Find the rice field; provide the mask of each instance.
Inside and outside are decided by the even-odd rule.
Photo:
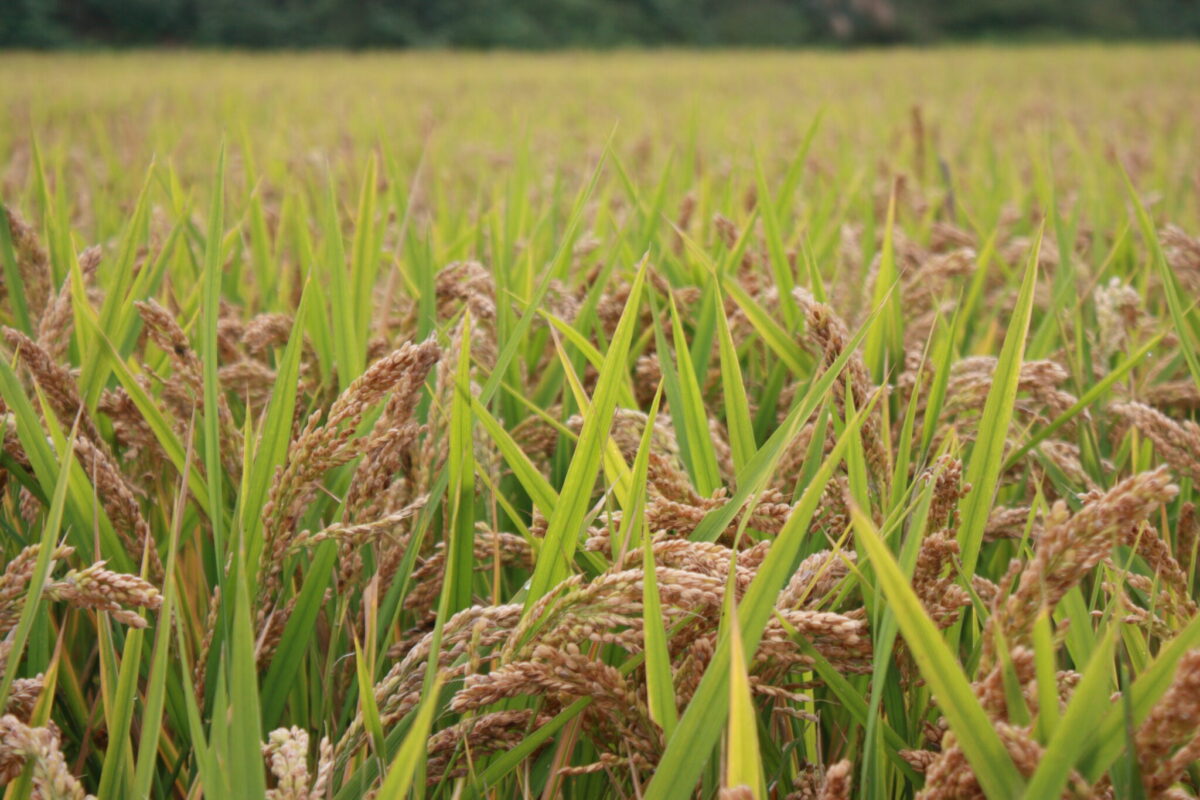
[[[838,52],[266,55],[199,53],[0,54],[0,269],[0,431],[0,781],[6,798],[583,798],[837,800],[841,798],[1189,798],[1200,792],[1200,621],[1196,599],[1200,462],[1200,47],[1064,46]]]

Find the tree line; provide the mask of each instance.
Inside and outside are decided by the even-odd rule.
[[[1187,38],[1200,36],[1200,3],[1195,0],[4,0],[0,14],[0,47],[174,46],[309,47],[500,47],[523,48],[683,45],[687,46],[912,43],[962,39],[1113,38]]]

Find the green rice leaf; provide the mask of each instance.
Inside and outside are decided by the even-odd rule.
[[[55,564],[53,552],[62,528],[68,488],[70,481],[70,467],[74,459],[74,445],[77,434],[77,426],[71,431],[71,436],[63,453],[63,463],[59,470],[48,512],[41,532],[37,557],[26,588],[25,597],[16,625],[9,635],[11,644],[0,684],[0,708],[6,708],[10,692],[27,642],[43,600],[43,589]]]
[[[753,428],[753,422],[747,399],[747,393],[736,350],[723,307],[718,303],[713,306],[716,323],[725,414],[735,470],[740,473],[756,452],[757,446]]]
[[[647,694],[650,717],[662,728],[664,740],[669,742],[677,723],[678,713],[666,631],[664,627],[653,547],[649,527],[645,519],[646,480],[655,424],[662,394],[661,384],[651,406],[633,469],[634,506],[622,520],[622,527],[614,551],[619,552],[635,530],[640,530],[643,559],[643,625],[645,644]]]
[[[221,420],[218,412],[221,394],[218,373],[219,366],[218,337],[223,270],[221,251],[224,207],[225,153],[222,146],[214,172],[213,196],[209,216],[209,225],[205,243],[203,283],[203,327],[200,353],[203,369],[203,384],[204,403],[202,417],[203,450],[210,509],[210,522],[218,562],[223,563],[226,550],[224,510],[221,501],[223,493],[222,476],[224,469],[221,458]]]
[[[1112,682],[1114,658],[1115,628],[1110,627],[1093,654],[1072,694],[1061,720],[1047,746],[1028,784],[1026,796],[1030,800],[1053,800],[1061,796],[1080,757],[1086,750],[1097,729],[1099,722],[1111,709]],[[1057,697],[1052,707],[1057,712]]]
[[[725,614],[729,624],[730,655],[728,749],[725,785],[730,788],[749,787],[754,798],[760,800],[766,797],[766,787],[757,733],[757,722],[737,614],[731,603]],[[733,593],[731,586],[726,595],[732,599]]]
[[[1026,338],[1031,319],[1042,235],[1039,231],[1031,252],[1015,308],[1010,321],[979,424],[980,434],[969,458],[965,480],[972,487],[960,504],[962,518],[958,538],[961,549],[962,568],[965,575],[974,574],[985,529],[1003,464],[1004,449],[1015,406]]]
[[[889,550],[876,531],[873,522],[857,509],[852,509],[856,538],[862,552],[868,555],[884,595],[895,613],[898,624],[922,675],[937,701],[974,773],[986,794],[996,797],[1020,797],[1024,791],[1025,783],[975,695],[956,658],[927,614]]]
[[[445,618],[471,605],[475,530],[475,470],[472,403],[470,379],[472,322],[469,312],[464,317],[460,328],[461,342],[455,377],[455,389],[450,409],[448,466],[450,479],[448,505],[451,515],[446,544],[446,574],[443,592],[444,603],[439,605],[439,615]]]
[[[679,380],[679,398],[671,405],[675,413],[675,424],[677,431],[681,424],[689,429],[687,438],[697,489],[704,495],[709,495],[722,484],[711,434],[708,427],[708,417],[697,376],[686,342],[685,334],[673,296],[669,303]],[[660,350],[660,357],[666,352]]]
[[[387,772],[379,792],[379,796],[390,798],[404,798],[409,792],[425,758],[426,744],[440,693],[441,685],[440,680],[435,682],[419,706],[414,720]]]
[[[619,387],[627,366],[627,360],[646,272],[646,264],[643,260],[632,285],[627,302],[599,375],[591,406],[586,415],[581,433],[553,514],[549,519],[543,547],[534,570],[526,600],[526,611],[552,587],[567,575],[586,514],[593,487],[600,470],[603,450],[607,443]]]

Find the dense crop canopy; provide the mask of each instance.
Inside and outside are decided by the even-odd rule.
[[[1200,379],[1200,51],[1078,48],[877,53],[545,56],[243,56],[139,54],[0,58],[1,199],[0,406],[0,777],[12,797],[192,798],[531,797],[761,798],[1192,797],[1200,786],[1200,621],[1196,602]]]

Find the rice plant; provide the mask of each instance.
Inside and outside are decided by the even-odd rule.
[[[1079,47],[839,54],[209,56],[205,54],[4,55],[0,100],[12,124],[0,127],[1,409],[0,778],[8,798],[692,798],[1190,798],[1200,790],[1200,638],[1195,481],[1200,478],[1200,227],[1200,50]]]

